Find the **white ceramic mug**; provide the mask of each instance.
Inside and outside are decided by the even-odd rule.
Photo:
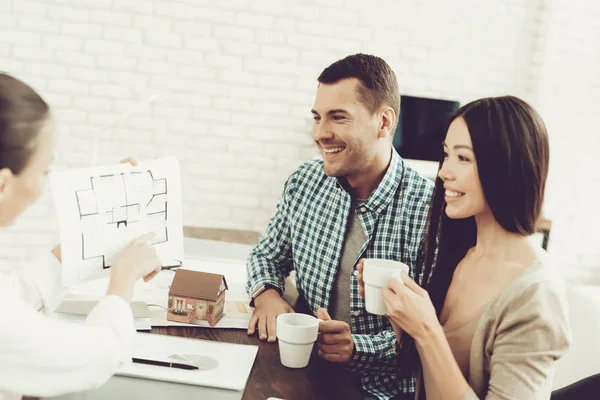
[[[309,362],[314,342],[317,340],[320,320],[310,315],[295,313],[280,314],[277,318],[277,334],[281,363],[285,366],[291,368],[303,368],[307,366]]]
[[[395,275],[399,277],[401,271],[409,272],[409,267],[405,264],[398,261],[383,259],[365,259],[363,266],[363,277],[365,292],[365,296],[366,310],[370,313],[380,315],[386,315],[386,309],[384,301],[382,288],[387,287],[390,278]]]

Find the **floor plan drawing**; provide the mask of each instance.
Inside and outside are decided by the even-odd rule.
[[[90,188],[74,191],[77,201],[79,216],[82,222],[82,258],[86,260],[96,258],[101,258],[103,268],[108,268],[110,264],[106,256],[125,234],[124,231],[140,221],[142,214],[146,215],[150,223],[150,227],[157,235],[150,243],[154,245],[168,241],[168,229],[166,225],[168,204],[167,199],[167,179],[154,179],[151,171],[137,172],[123,173],[90,177]],[[113,240],[105,241],[98,240],[95,236],[99,224],[107,225],[110,236]]]
[[[154,247],[164,266],[180,265],[183,258],[183,237],[181,199],[181,180],[177,158],[171,157],[146,162],[135,167],[121,164],[64,171],[51,174],[50,180],[59,221],[63,256],[63,270],[69,270],[69,283],[87,279],[99,271],[107,270],[131,241],[150,232],[155,235],[148,243]]]

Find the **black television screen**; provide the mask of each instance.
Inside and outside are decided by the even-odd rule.
[[[459,108],[459,102],[453,101],[407,96],[401,96],[401,111],[393,142],[394,147],[403,158],[420,160],[439,161],[442,154],[442,143],[446,134],[445,129],[451,114]]]

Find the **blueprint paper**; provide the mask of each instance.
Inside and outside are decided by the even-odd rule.
[[[154,246],[163,266],[179,265],[183,257],[182,198],[179,165],[175,157],[147,161],[134,167],[129,164],[118,164],[52,173],[49,178],[57,212],[60,230],[64,285],[69,286],[75,283],[108,275],[109,268],[116,260],[120,252],[134,239],[148,232],[155,232],[156,236],[149,242]]]

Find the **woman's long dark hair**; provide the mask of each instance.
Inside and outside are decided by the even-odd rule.
[[[474,151],[480,183],[486,200],[496,220],[505,230],[525,236],[535,233],[535,225],[542,208],[549,161],[549,147],[547,131],[541,117],[529,104],[513,96],[480,99],[467,104],[454,113],[449,119],[447,127],[457,118],[463,118],[468,128]],[[443,181],[437,176],[426,224],[422,257],[418,263],[416,277],[420,277],[418,284],[427,290],[439,318],[455,269],[471,247],[475,246],[477,231],[474,217],[463,219],[450,219],[445,212]],[[399,360],[403,375],[417,372],[420,367],[420,361],[413,338],[405,334],[402,340],[402,349]],[[441,169],[443,157],[438,165]]]

